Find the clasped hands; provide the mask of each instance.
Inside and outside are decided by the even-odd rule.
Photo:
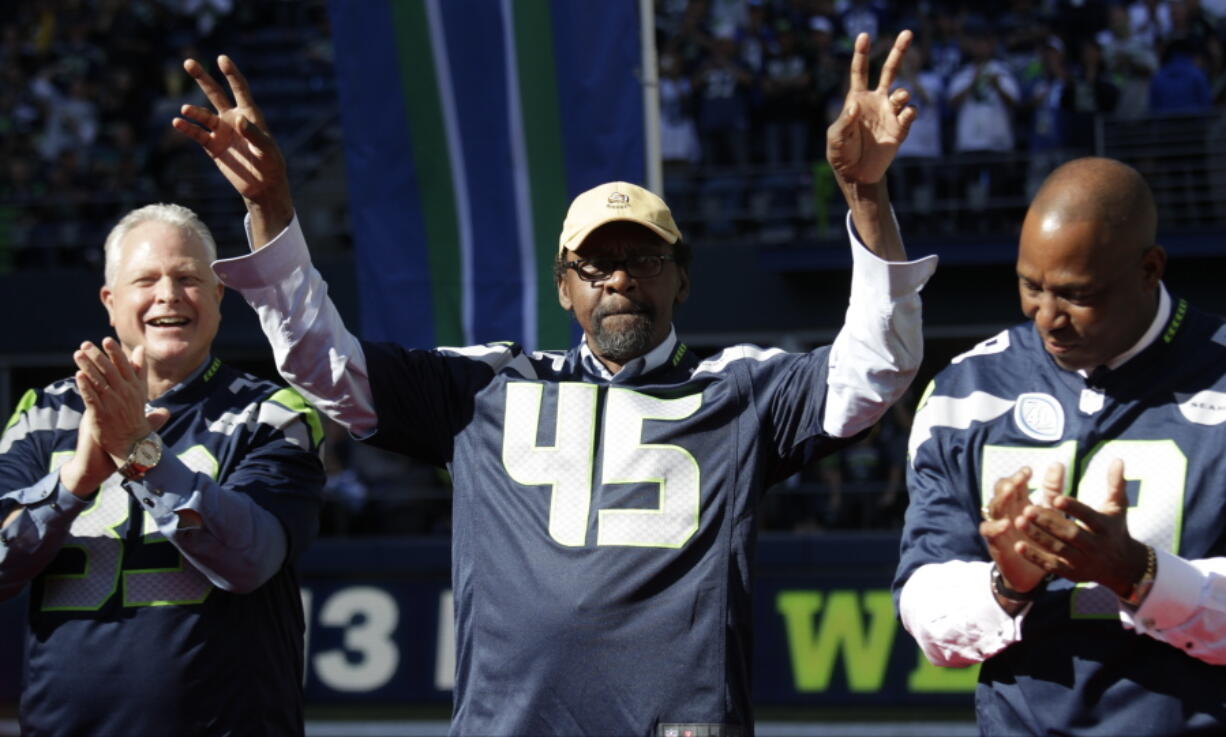
[[[163,425],[169,417],[168,410],[159,408],[146,412],[147,386],[143,347],[135,347],[129,359],[115,339],[108,337],[101,342],[101,347],[87,341],[72,355],[77,369],[74,379],[85,406],[78,432],[76,452],[61,470],[61,480],[68,489],[78,496],[85,497],[94,493],[104,480],[122,466],[135,443]]]
[[[989,551],[1008,587],[1023,592],[1032,590],[1049,574],[1077,582],[1095,582],[1109,588],[1122,598],[1127,597],[1144,570],[1147,556],[1146,546],[1131,537],[1126,525],[1127,497],[1125,492],[1124,463],[1116,458],[1108,467],[1106,499],[1098,510],[1063,493],[1065,466],[1060,463],[1051,464],[1046,471],[1040,488],[1041,500],[1031,502],[1029,487],[1032,470],[1025,467],[995,483],[993,499],[984,508],[979,531],[988,543]]]

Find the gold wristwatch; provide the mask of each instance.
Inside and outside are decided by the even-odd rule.
[[[137,441],[129,453],[124,464],[118,469],[118,473],[127,480],[136,481],[143,479],[147,472],[160,462],[164,446],[161,438],[156,432],[152,432],[148,435]]]

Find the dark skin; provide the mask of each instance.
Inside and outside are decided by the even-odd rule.
[[[603,352],[593,336],[596,330],[615,332],[632,329],[637,324],[651,325],[650,346],[657,346],[667,338],[671,326],[674,308],[684,302],[689,293],[689,274],[674,262],[665,262],[659,275],[647,278],[635,278],[619,267],[606,280],[591,282],[582,280],[574,269],[567,269],[558,285],[559,302],[564,309],[572,310],[585,334],[589,348],[613,374],[634,357],[615,357]],[[567,253],[564,260],[571,261],[577,258],[604,258],[623,259],[635,255],[672,255],[672,247],[651,230],[632,222],[613,222],[598,228],[589,234],[577,251]]]
[[[1023,225],[1017,268],[1022,308],[1043,341],[1045,349],[1062,369],[1089,371],[1112,360],[1134,346],[1156,318],[1159,285],[1165,264],[1165,252],[1155,244],[1156,216],[1151,194],[1138,173],[1119,162],[1094,157],[1067,163],[1051,174],[1033,201]],[[986,521],[979,528],[1007,585],[1021,592],[1032,590],[1048,572],[1073,581],[1094,581],[1126,597],[1145,570],[1146,546],[1130,537],[1125,521],[1127,507],[1122,462],[1115,461],[1108,470],[1108,497],[1098,510],[1062,493],[1065,470],[1060,463],[1047,469],[1043,485],[1045,502],[1038,505],[1028,502],[1030,468],[997,481]],[[996,597],[1007,612],[1015,613],[1021,606]]]
[[[894,261],[907,259],[890,207],[884,176],[916,115],[905,90],[889,91],[913,36],[909,30],[899,33],[884,63],[877,87],[869,87],[869,37],[863,33],[856,39],[850,72],[849,89],[842,113],[827,130],[827,155],[864,245],[881,258]],[[229,87],[229,93],[195,60],[187,59],[183,65],[207,97],[213,109],[185,104],[171,125],[198,143],[243,199],[251,218],[252,246],[257,249],[267,244],[291,222],[294,210],[284,161],[244,77],[230,57],[221,55],[216,62]],[[643,294],[644,287],[652,291],[652,304],[662,310],[654,328],[652,349],[667,337],[673,307],[683,301],[689,289],[689,277],[674,264],[665,264],[665,273],[651,279],[660,285],[637,284],[620,270],[599,286],[600,299],[613,306],[629,307],[629,293]],[[597,358],[614,372],[634,357],[601,355],[584,320],[594,307],[582,298],[597,296],[591,284],[572,281],[573,271],[559,285],[559,298],[565,308],[574,309]],[[629,250],[661,247],[659,242],[620,231],[611,242],[598,242],[593,248]],[[611,330],[632,318],[613,316],[605,321]],[[587,255],[587,242],[576,247],[579,254]]]
[[[252,240],[255,248],[264,246],[290,223],[294,213],[285,161],[268,129],[262,113],[255,103],[246,79],[230,57],[223,55],[218,57],[218,68],[225,77],[233,96],[229,95],[195,59],[184,60],[184,69],[192,76],[215,109],[184,104],[180,112],[183,117],[174,119],[171,126],[197,142],[243,199],[251,218]]]
[[[869,40],[863,33],[857,40],[851,67],[851,81],[843,112],[827,131],[827,155],[850,207],[856,227],[866,245],[881,257],[892,260],[905,259],[901,238],[895,228],[882,178],[915,117],[914,108],[907,108],[908,94],[905,90],[888,91],[911,40],[910,32],[901,32],[883,67],[877,88],[868,88]],[[669,334],[674,308],[684,302],[690,290],[689,275],[674,263],[666,263],[660,276],[637,280],[619,268],[609,279],[594,283],[584,281],[570,268],[558,284],[560,305],[573,312],[584,331],[589,350],[614,374],[636,356],[609,356],[593,338],[598,308],[614,313],[600,320],[600,327],[608,332],[628,329],[644,310],[653,314],[651,349],[663,342]],[[565,260],[599,257],[623,258],[633,254],[671,254],[670,246],[654,232],[633,223],[614,222],[594,230]]]
[[[1107,496],[1100,509],[1095,509],[1072,497],[1060,495],[1049,495],[1042,506],[1029,504],[1012,523],[1025,538],[1014,543],[1012,550],[1042,571],[1076,582],[1094,582],[1109,588],[1122,598],[1127,597],[1146,569],[1147,547],[1129,536],[1126,521],[1128,501],[1125,491],[1124,462],[1115,458],[1107,469]],[[1061,464],[1054,464],[1060,475],[1064,472]]]
[[[1125,352],[1139,340],[1154,319],[1158,304],[1158,285],[1165,267],[1165,253],[1155,242],[1156,217],[1151,195],[1135,170],[1108,159],[1078,159],[1057,169],[1040,189],[1023,222],[1017,266],[1022,312],[1034,322],[1048,352],[1061,368],[1092,370]]]
[[[988,543],[989,552],[1007,585],[1015,591],[1031,591],[1046,575],[1046,571],[1022,556],[1017,547],[1025,542],[1027,536],[1013,523],[1022,516],[1029,505],[1029,483],[1032,473],[1031,468],[1023,467],[1012,475],[998,480],[995,485],[993,498],[985,508],[985,520],[980,523],[979,531]],[[1056,464],[1049,468],[1042,482],[1046,494],[1059,494],[1063,487],[1063,468]],[[1021,605],[996,596],[998,603],[1012,614],[1021,609]]]

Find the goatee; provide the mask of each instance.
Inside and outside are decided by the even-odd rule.
[[[635,303],[632,311],[598,305],[592,312],[592,338],[600,356],[619,363],[623,363],[645,354],[653,347],[651,343],[654,332],[655,318],[654,311],[647,305]],[[604,325],[605,319],[616,314],[619,327],[615,329],[606,329]]]

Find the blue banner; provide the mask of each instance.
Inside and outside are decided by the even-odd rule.
[[[420,347],[514,340],[532,349],[566,348],[574,335],[568,315],[558,306],[551,265],[565,210],[572,196],[606,180],[644,181],[645,155],[637,2],[579,3],[568,0],[368,0],[358,3],[333,0],[330,4],[359,280],[362,336]]]

